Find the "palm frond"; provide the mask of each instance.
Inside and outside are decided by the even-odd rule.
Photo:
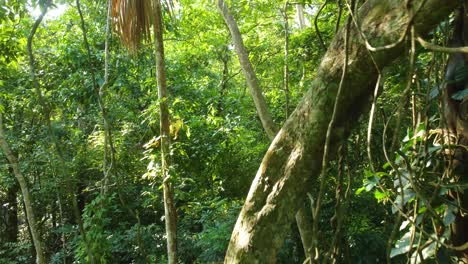
[[[155,16],[155,5],[159,3],[163,5],[173,24],[175,24],[176,18],[176,13],[180,6],[178,0],[112,0],[112,11],[111,9],[112,22],[114,30],[119,36],[124,45],[128,48],[131,53],[135,53],[139,47],[142,41],[150,41],[151,37],[151,28],[154,22]]]
[[[151,27],[153,24],[155,15],[154,11],[155,5],[154,1],[159,1],[157,0],[112,0],[112,8],[111,13],[114,30],[119,36],[124,45],[128,48],[131,53],[136,52],[142,41],[145,40],[149,41],[151,36]]]
[[[178,16],[177,13],[179,11],[180,7],[180,5],[178,1],[176,0],[161,0],[162,5],[169,16],[173,26],[176,25],[176,17]]]

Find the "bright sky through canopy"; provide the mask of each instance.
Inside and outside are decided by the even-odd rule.
[[[68,4],[58,4],[54,7],[49,7],[49,8],[45,17],[45,19],[56,19],[62,15],[66,10],[68,6],[66,5]],[[40,13],[41,15],[41,10],[39,6],[37,6],[32,12],[32,16],[35,18],[39,17]]]

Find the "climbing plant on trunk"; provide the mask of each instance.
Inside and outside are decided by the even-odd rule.
[[[305,190],[314,180],[313,175],[320,175],[322,165],[323,151],[326,134],[343,69],[344,45],[345,30],[341,30],[335,37],[323,59],[312,86],[281,129],[265,155],[247,197],[233,232],[224,263],[275,263],[278,250],[281,246],[287,230],[286,226],[291,222],[305,194]],[[403,42],[399,41],[401,35],[406,33],[409,27],[414,26],[416,33],[423,35],[430,31],[458,5],[457,1],[430,0],[416,3],[412,6],[407,6],[399,1],[390,1],[370,0],[362,5],[349,35],[348,70],[343,83],[342,91],[336,114],[335,124],[329,140],[331,154],[335,151],[339,142],[347,136],[358,118],[369,107],[369,100],[375,87],[379,71],[404,52]],[[370,39],[374,45],[381,46],[388,44],[396,44],[381,48],[371,54],[363,41],[363,36]]]

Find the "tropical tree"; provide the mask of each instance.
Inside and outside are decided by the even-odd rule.
[[[321,186],[325,181],[325,171],[332,154],[343,139],[347,137],[355,123],[348,120],[357,120],[367,106],[381,71],[405,49],[401,39],[403,33],[403,40],[406,32],[414,32],[419,35],[425,35],[459,5],[456,1],[451,2],[429,1],[406,6],[396,1],[366,1],[354,16],[350,16],[346,25],[335,37],[323,59],[314,82],[296,109],[288,119],[272,143],[261,164],[236,224],[226,256],[225,263],[256,263],[260,260],[265,263],[274,263],[287,231],[286,225],[290,223],[306,192],[306,187],[312,185],[314,175],[320,175]],[[316,200],[316,209],[313,216],[317,217],[322,197],[320,192]],[[379,21],[386,18],[393,22],[381,24]],[[349,11],[353,12],[354,4]],[[315,254],[314,259],[320,256]]]
[[[112,13],[114,20],[116,31],[121,37],[122,41],[131,51],[135,52],[140,44],[143,37],[150,39],[150,31],[152,26],[155,44],[156,67],[160,118],[160,135],[158,140],[161,142],[161,176],[163,180],[164,203],[167,243],[168,263],[172,264],[177,263],[177,236],[176,229],[177,213],[175,208],[173,191],[170,173],[170,121],[168,105],[168,94],[166,80],[166,74],[164,56],[163,28],[161,4],[159,0],[155,1],[135,1],[131,0],[127,1],[115,0],[112,5],[113,6]]]
[[[0,189],[0,263],[34,263],[38,244],[46,263],[222,263],[349,263],[414,263],[463,261],[467,250],[466,223],[466,108],[465,13],[467,1],[359,1],[329,0],[288,1],[282,0],[232,1],[182,0],[176,1],[0,0]]]
[[[6,139],[3,127],[3,115],[0,111],[0,146],[7,158],[11,166],[15,176],[20,186],[25,206],[27,213],[27,217],[30,230],[35,249],[36,257],[36,263],[41,264],[46,263],[42,238],[38,228],[38,224],[35,211],[33,208],[33,205],[29,188],[28,183],[26,179],[21,171],[20,166],[18,159],[12,151]]]

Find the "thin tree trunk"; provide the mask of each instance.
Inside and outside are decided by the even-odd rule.
[[[104,76],[104,82],[99,88],[96,78],[96,74],[92,62],[92,55],[87,36],[86,24],[81,9],[80,0],[76,0],[77,9],[80,17],[84,45],[87,52],[88,61],[88,65],[91,77],[93,88],[96,92],[103,122],[104,133],[103,160],[103,177],[101,187],[101,193],[106,195],[108,188],[110,175],[115,165],[115,150],[113,140],[112,130],[110,125],[106,106],[105,105],[105,93],[109,84],[109,39],[110,31],[112,2],[109,0],[107,2],[107,11],[105,37]]]
[[[154,29],[156,53],[156,67],[160,113],[160,128],[161,150],[161,165],[163,181],[163,190],[165,214],[165,221],[167,242],[168,264],[177,264],[177,239],[176,229],[177,213],[175,208],[169,168],[170,168],[170,123],[168,105],[168,96],[166,80],[166,76],[164,56],[163,31],[163,27],[161,5],[159,0],[155,1],[155,18]]]
[[[324,143],[343,69],[344,48],[344,37],[345,33],[342,29],[335,38],[327,52],[317,72],[317,76],[308,92],[275,138],[265,156],[254,180],[233,232],[224,263],[275,263],[277,253],[288,230],[287,226],[293,219],[308,188],[314,181],[314,176],[320,175]],[[353,26],[350,33],[349,46],[348,74],[343,84],[333,129],[330,139],[332,152],[336,152],[338,142],[347,137],[352,127],[367,108],[378,76],[374,61],[381,69],[405,52],[403,43],[392,48],[384,49],[373,54],[373,59],[362,41],[361,34]],[[365,36],[372,36],[372,43],[395,43],[407,28],[410,15],[405,5],[400,1],[367,0],[361,7],[358,15],[359,19],[358,23]],[[414,19],[415,31],[424,35],[432,29],[454,9],[459,3],[455,1],[427,0]],[[420,2],[414,4],[419,7]]]
[[[77,9],[80,17],[83,36],[83,40],[87,53],[88,61],[88,65],[94,90],[96,91],[99,105],[103,121],[104,133],[104,139],[103,175],[101,191],[104,195],[107,191],[110,173],[115,162],[113,142],[111,129],[107,117],[107,110],[104,101],[104,94],[109,83],[108,81],[109,71],[108,73],[109,57],[108,44],[109,40],[110,24],[111,2],[108,0],[107,8],[105,44],[105,63],[104,67],[105,71],[104,78],[104,82],[101,87],[98,87],[95,70],[92,61],[92,55],[89,43],[87,37],[86,23],[85,23],[81,8],[80,0],[76,0]]]
[[[17,195],[19,187],[16,179],[12,185],[8,187],[7,192],[7,203],[8,205],[6,209],[7,211],[6,223],[5,238],[5,242],[17,242],[18,238],[18,210]],[[13,167],[9,167],[10,175],[14,175]]]
[[[273,121],[267,107],[265,99],[259,86],[257,78],[252,66],[248,57],[248,53],[243,43],[241,35],[236,22],[230,13],[227,5],[222,0],[218,0],[218,7],[224,19],[230,30],[239,60],[251,92],[256,107],[257,113],[261,120],[264,129],[268,137],[273,140],[278,131],[276,125]],[[310,257],[309,253],[311,252],[311,237],[306,237],[312,234],[312,229],[311,222],[309,222],[304,218],[307,213],[307,208],[303,205],[299,210],[296,216],[297,224],[305,253],[306,259]],[[285,113],[287,119],[289,115],[289,68],[287,63],[289,52],[288,20],[287,11],[288,3],[286,2],[284,7],[285,31],[285,39],[284,78],[284,89],[286,102],[285,105]]]
[[[10,164],[13,170],[15,176],[20,186],[27,215],[27,217],[36,254],[36,263],[41,264],[45,264],[46,262],[43,244],[38,227],[31,199],[30,194],[29,188],[27,182],[20,169],[19,163],[16,156],[12,152],[6,140],[3,128],[3,117],[0,112],[0,145]]]
[[[224,100],[227,88],[229,77],[229,69],[228,65],[229,61],[229,55],[226,47],[226,50],[222,52],[221,59],[223,66],[222,76],[220,84],[220,98],[217,105],[217,110],[219,115],[223,115],[222,114],[224,110]]]
[[[57,191],[57,200],[59,211],[60,223],[60,227],[63,228],[64,228],[65,224],[63,210],[62,206],[62,202],[59,191],[58,193]],[[67,244],[65,234],[64,232],[61,232],[61,236],[62,250],[64,252],[63,257],[63,263],[66,264],[66,260],[67,254],[66,255],[67,249]]]
[[[260,119],[264,129],[271,140],[275,137],[278,130],[270,114],[256,75],[250,62],[248,52],[244,45],[239,29],[235,20],[229,11],[227,4],[222,0],[218,0],[218,8],[222,15],[231,33],[235,49],[239,59],[240,64],[245,76],[246,80]]]
[[[49,136],[51,138],[51,142],[55,149],[60,163],[60,167],[61,175],[66,177],[65,181],[67,188],[71,195],[72,203],[72,209],[77,222],[80,234],[85,244],[90,263],[94,263],[94,261],[90,248],[88,244],[80,210],[78,204],[77,195],[75,195],[76,187],[72,179],[66,176],[66,167],[63,153],[56,135],[52,127],[50,113],[50,109],[41,91],[40,86],[35,73],[35,60],[32,45],[35,34],[52,1],[48,0],[45,3],[40,16],[36,20],[28,37],[27,44],[31,81],[34,89],[38,97],[40,105],[41,105],[46,123]]]
[[[299,27],[302,31],[305,27],[305,21],[303,9],[303,5],[299,3],[297,3],[296,6],[296,10],[299,26]]]
[[[285,33],[284,38],[285,36],[284,53],[284,62],[283,83],[283,87],[285,95],[285,110],[286,120],[289,116],[289,67],[288,63],[289,51],[289,32],[288,9],[289,4],[286,0],[286,2],[284,6],[284,29]]]

